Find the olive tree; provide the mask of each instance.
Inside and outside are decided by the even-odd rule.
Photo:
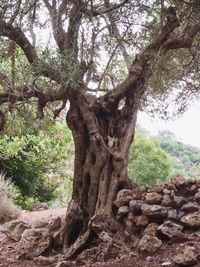
[[[118,228],[113,203],[119,190],[126,188],[128,184],[127,168],[129,148],[133,140],[138,109],[148,103],[148,99],[170,95],[174,88],[178,91],[178,96],[185,104],[191,94],[198,92],[199,78],[198,65],[199,51],[198,34],[200,30],[199,12],[200,8],[199,1],[191,0],[150,0],[120,0],[35,0],[31,1],[19,0],[2,0],[0,6],[0,38],[1,45],[0,52],[2,58],[10,53],[11,57],[11,67],[7,73],[5,65],[1,65],[0,76],[1,91],[0,98],[1,109],[0,116],[0,127],[2,131],[6,122],[6,113],[20,107],[19,103],[24,102],[33,103],[37,102],[37,117],[42,118],[45,113],[45,108],[51,104],[54,109],[54,117],[58,116],[62,109],[69,103],[69,107],[66,118],[67,123],[72,132],[75,146],[74,174],[72,198],[67,210],[66,218],[58,234],[55,238],[55,243],[63,246],[66,258],[72,257],[94,238],[101,240],[103,232],[108,234],[103,236],[110,241],[110,234],[116,233]],[[27,67],[20,73],[20,68],[16,70],[14,53],[17,47],[22,51],[27,61]],[[53,34],[49,42],[42,52],[42,45],[38,46],[37,37],[49,31]],[[150,93],[153,98],[147,98]]]

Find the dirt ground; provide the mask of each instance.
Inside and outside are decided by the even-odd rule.
[[[190,238],[190,241],[180,243],[168,244],[167,243],[163,244],[160,250],[152,256],[146,256],[138,255],[138,251],[133,251],[131,255],[124,255],[116,259],[114,259],[105,263],[98,263],[91,265],[84,265],[90,267],[150,267],[169,266],[174,267],[172,262],[170,266],[165,264],[173,261],[171,260],[179,253],[180,253],[185,245],[189,245],[194,247],[200,252],[200,232],[195,232],[195,234],[191,233],[187,233]],[[19,258],[19,253],[16,248],[16,242],[13,241],[5,236],[4,234],[0,233],[0,267],[36,267],[33,261],[23,260]],[[39,219],[50,220],[59,216],[65,217],[65,209],[58,209],[54,210],[49,210],[33,212],[26,213],[22,214],[21,219],[26,222],[34,223],[35,220]],[[200,267],[200,265],[195,265],[195,267]]]

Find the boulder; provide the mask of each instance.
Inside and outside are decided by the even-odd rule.
[[[129,207],[127,206],[122,206],[120,207],[119,207],[117,215],[117,219],[118,219],[125,215],[129,212]]]
[[[194,252],[194,247],[191,247],[187,246],[186,248],[185,246],[184,252],[182,254],[178,254],[174,259],[174,262],[180,266],[189,266],[194,265],[197,261],[197,259]]]
[[[186,184],[186,179],[180,175],[176,175],[171,178],[171,183],[173,184],[178,188],[179,188]]]
[[[145,228],[144,233],[145,234],[155,236],[157,232],[157,230],[159,226],[159,225],[155,223],[151,223]]]
[[[178,235],[183,229],[183,226],[177,223],[175,223],[171,221],[167,220],[169,221],[166,221],[161,225],[158,227],[158,232],[159,232],[166,236],[170,238],[174,238],[173,237]]]
[[[114,200],[114,205],[118,207],[118,208],[122,206],[126,205],[130,202],[129,201],[133,199],[131,190],[123,189],[119,191],[117,195],[115,202]]]
[[[180,210],[184,212],[191,212],[198,211],[200,208],[200,206],[195,202],[189,202],[185,204],[181,207],[181,209]]]
[[[170,195],[165,194],[164,196],[163,194],[163,198],[161,204],[163,206],[170,206],[172,204],[172,200],[170,196]]]
[[[142,200],[131,200],[129,203],[129,207],[131,211],[136,212],[140,212],[141,210],[141,208],[144,203]]]
[[[197,186],[194,184],[187,190],[192,193],[193,193],[197,190]]]
[[[15,241],[19,241],[21,238],[22,234],[25,230],[30,228],[30,225],[27,224],[19,220],[15,220],[13,221],[7,222],[0,226],[0,231],[10,238],[14,240]]]
[[[170,195],[171,191],[166,188],[163,189],[163,194],[166,195]]]
[[[187,199],[181,196],[174,196],[174,200],[173,198],[175,207],[180,208],[183,204],[187,203]]]
[[[182,223],[187,226],[192,227],[199,227],[200,225],[200,211],[195,212],[190,214],[188,214],[184,216],[180,219],[181,223]]]
[[[49,233],[47,229],[43,228],[39,228],[35,229],[27,229],[23,232],[22,237],[18,245],[18,247],[22,254],[25,258],[32,259],[40,255],[50,246],[51,242],[50,234]]]
[[[142,213],[147,216],[152,217],[166,217],[167,213],[168,210],[164,207],[160,205],[153,205],[147,204],[143,204],[141,208],[142,209]]]
[[[195,200],[200,201],[200,192],[197,192],[195,195]]]
[[[167,215],[168,219],[177,220],[178,216],[176,209],[172,209],[168,211]]]
[[[150,253],[150,254],[154,253],[161,247],[162,243],[163,242],[156,237],[151,235],[149,235],[145,234],[140,241],[138,248],[141,252]]]
[[[162,200],[162,195],[158,193],[154,192],[150,193],[147,193],[145,196],[145,201],[150,204],[160,204]]]

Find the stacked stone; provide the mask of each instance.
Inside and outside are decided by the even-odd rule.
[[[186,240],[188,236],[185,232],[191,229],[194,233],[200,226],[200,181],[196,180],[186,179],[180,176],[173,177],[169,183],[161,183],[154,187],[143,189],[137,187],[132,190],[128,190],[124,189],[118,192],[118,194],[114,204],[117,208],[117,214],[116,214],[118,221],[124,225],[126,235],[132,240],[138,235],[139,240],[137,244],[140,252],[147,253],[153,253],[158,250],[164,241],[174,242],[184,240]]]

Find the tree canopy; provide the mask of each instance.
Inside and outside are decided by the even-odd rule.
[[[190,99],[199,93],[199,59],[199,1],[193,0],[186,1],[172,0],[161,1],[157,0],[147,1],[143,0],[131,1],[61,1],[40,1],[2,0],[0,8],[0,18],[1,24],[0,29],[1,73],[1,104],[9,103],[8,107],[3,104],[1,116],[2,120],[2,129],[6,110],[17,109],[18,102],[35,98],[37,99],[37,115],[40,119],[44,114],[43,110],[49,102],[60,100],[64,103],[53,110],[56,117],[68,99],[72,100],[74,91],[80,84],[84,92],[102,95],[99,99],[101,108],[105,109],[104,100],[109,98],[109,102],[122,100],[123,92],[127,91],[130,85],[135,83],[131,73],[139,73],[142,66],[138,65],[139,70],[131,70],[132,63],[142,60],[144,65],[148,66],[148,74],[150,81],[145,85],[149,88],[145,92],[143,99],[150,103],[150,110],[163,111],[162,116],[168,116],[168,108],[171,101],[176,101],[176,111],[184,111]],[[159,105],[154,101],[155,97],[161,100]],[[156,38],[159,29],[162,29],[160,36]],[[40,45],[41,40],[45,45]],[[115,88],[112,93],[109,91]]]

